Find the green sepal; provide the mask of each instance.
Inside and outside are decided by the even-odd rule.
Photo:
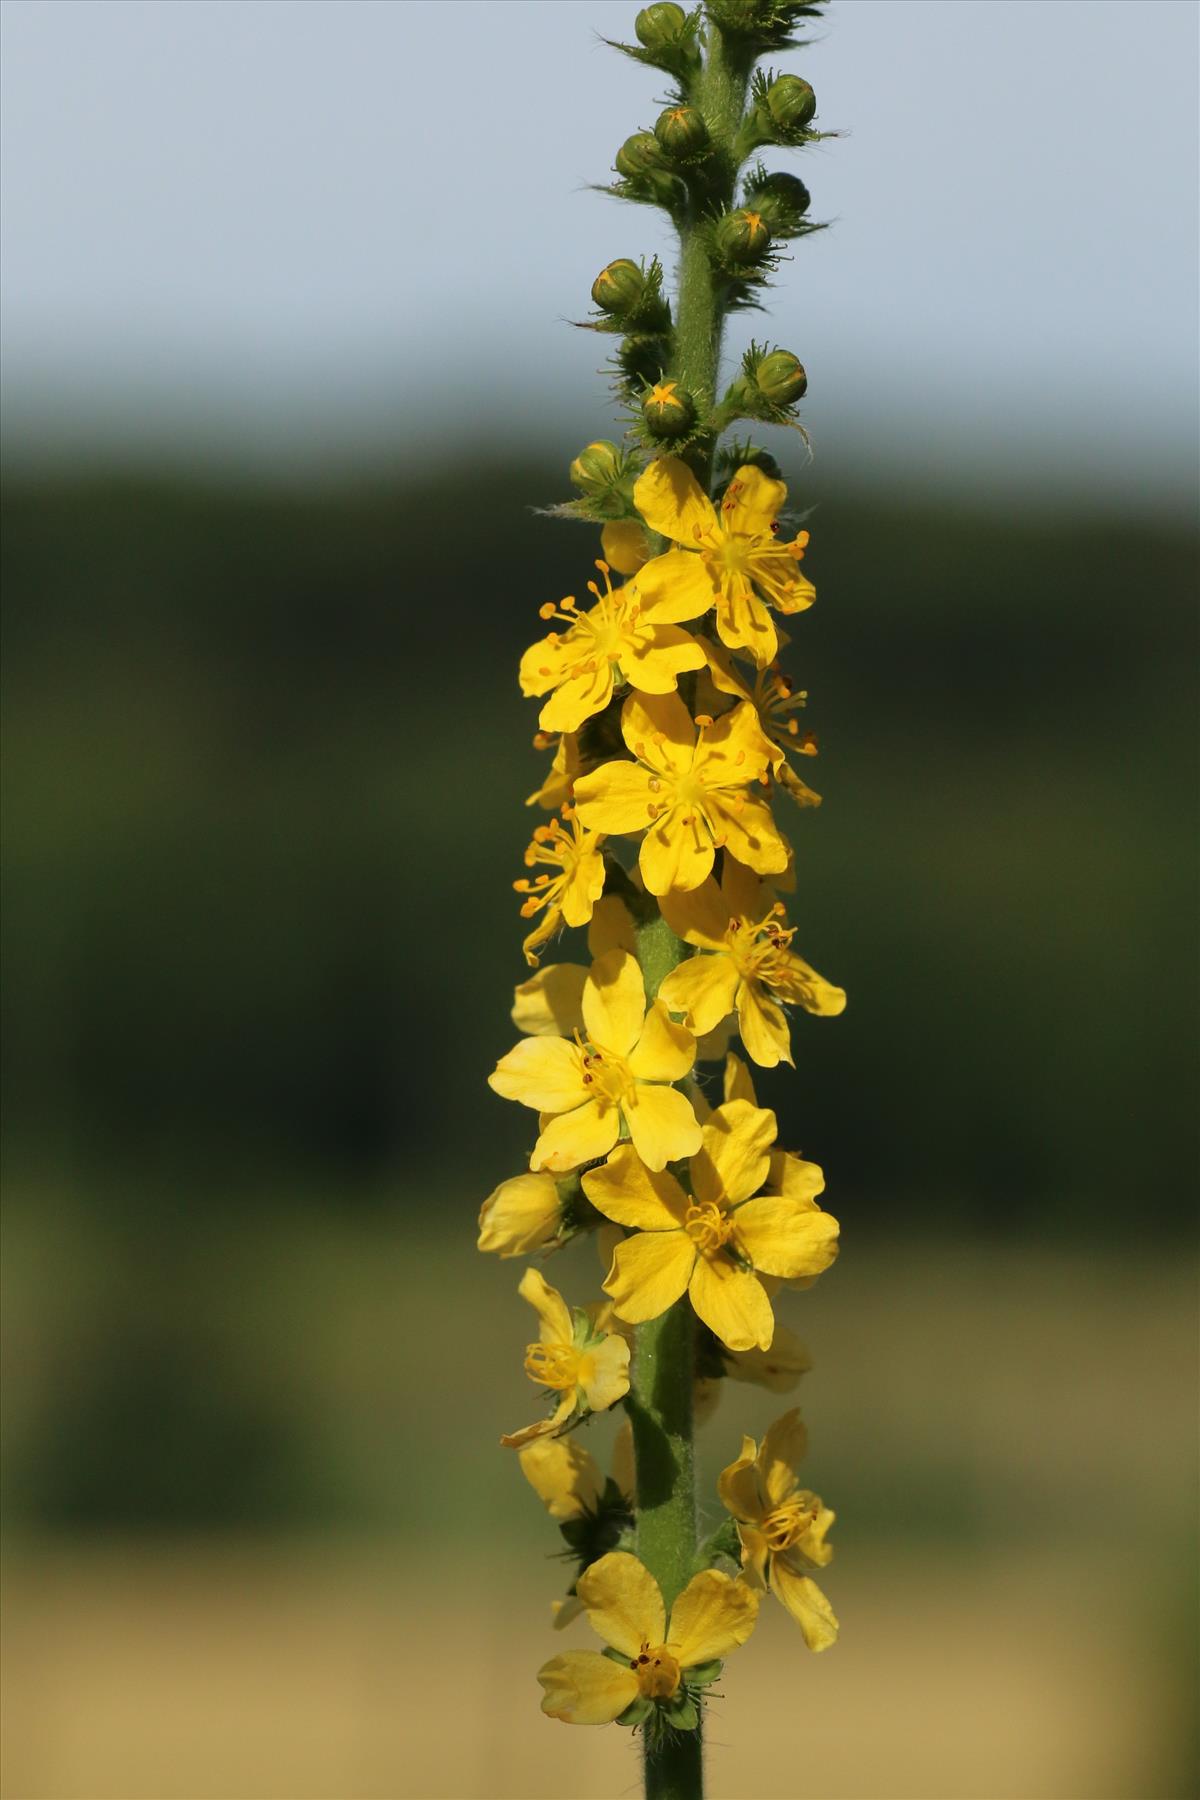
[[[727,1559],[737,1565],[741,1564],[741,1542],[737,1532],[736,1524],[732,1517],[727,1517],[697,1549],[696,1571],[713,1565],[720,1559]]]
[[[791,35],[801,20],[821,18],[824,0],[708,0],[707,7],[710,19],[728,36],[739,39],[757,54],[800,46],[804,41]]]
[[[649,1717],[653,1709],[653,1702],[644,1696],[639,1696],[617,1718],[615,1722],[620,1725],[628,1727],[635,1727],[644,1723]]]
[[[702,1688],[710,1685],[720,1677],[723,1669],[723,1661],[717,1658],[703,1664],[692,1666],[687,1671],[687,1688]]]
[[[699,1711],[695,1702],[686,1689],[682,1689],[668,1702],[659,1704],[664,1718],[676,1730],[695,1730],[699,1724]]]

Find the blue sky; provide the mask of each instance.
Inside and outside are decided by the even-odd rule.
[[[613,0],[6,0],[3,9],[3,319],[8,448],[120,444],[278,463],[346,459],[466,438],[493,412],[574,442],[610,424],[593,339],[558,322],[584,313],[592,274],[613,255],[671,251],[658,215],[590,193],[626,132],[654,121],[662,80],[602,48],[597,35],[629,35],[636,6]],[[845,136],[779,163],[802,173],[832,231],[795,247],[765,328],[810,369],[809,421],[819,452],[838,462],[1033,491],[1077,486],[1117,501],[1182,493],[1196,439],[1197,9],[1180,0],[834,0],[811,48],[780,59],[813,81],[822,125]]]

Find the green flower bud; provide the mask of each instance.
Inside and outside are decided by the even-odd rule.
[[[755,370],[754,377],[758,390],[772,406],[789,407],[804,396],[807,388],[807,377],[804,367],[791,352],[778,348],[764,357]]]
[[[627,316],[636,312],[644,297],[646,282],[642,269],[632,260],[621,258],[605,266],[592,284],[591,293],[593,301],[601,310],[617,316]]]
[[[605,439],[588,444],[570,464],[569,478],[575,487],[587,494],[602,493],[622,478],[624,471],[624,460],[618,446]]]
[[[814,91],[808,82],[795,75],[785,74],[771,82],[765,93],[765,106],[770,118],[781,132],[789,135],[800,132],[807,128],[816,112],[816,100]]]
[[[675,161],[686,161],[705,155],[710,147],[710,134],[702,115],[693,107],[679,106],[662,111],[655,125],[654,134],[665,153]]]
[[[690,429],[695,419],[695,406],[690,394],[673,381],[659,382],[643,396],[642,407],[643,417],[653,433],[661,437],[675,437],[683,435]]]
[[[660,380],[672,359],[672,343],[669,337],[653,333],[633,333],[624,338],[617,355],[617,362],[624,378],[637,387],[652,385]]]
[[[641,132],[632,135],[626,139],[618,151],[614,160],[616,172],[631,181],[642,181],[665,172],[666,167],[662,149],[653,133]]]
[[[749,265],[760,261],[770,245],[771,233],[760,212],[747,209],[737,209],[724,215],[716,225],[715,242],[718,251],[725,260],[737,264]]]
[[[669,0],[658,0],[654,4],[644,7],[637,15],[634,22],[634,31],[640,43],[650,51],[668,50],[677,46],[687,28],[687,16],[683,8]]]
[[[804,183],[790,173],[776,172],[753,184],[748,196],[748,206],[758,211],[774,236],[787,236],[793,233],[811,205],[811,197]]]

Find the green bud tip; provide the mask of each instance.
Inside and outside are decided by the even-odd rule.
[[[702,116],[694,107],[683,105],[664,110],[659,116],[654,127],[655,139],[672,159],[682,160],[703,154],[710,145],[710,134]]]
[[[755,370],[754,379],[759,392],[774,406],[785,407],[790,406],[803,397],[807,389],[807,377],[804,367],[791,352],[778,348],[764,357]]]
[[[735,263],[750,264],[759,261],[770,245],[771,237],[770,229],[759,211],[742,208],[726,213],[718,223],[715,236],[716,246],[723,256]]]
[[[687,433],[695,419],[695,406],[690,394],[673,381],[659,382],[643,396],[642,405],[643,417],[652,431],[660,437],[676,437]]]
[[[645,277],[640,267],[630,260],[621,258],[605,266],[592,284],[591,295],[594,302],[601,310],[619,316],[625,316],[636,311],[644,296]]]
[[[673,48],[679,43],[686,29],[687,16],[683,8],[669,0],[658,1],[642,9],[635,18],[634,31],[640,43],[648,50],[655,51]]]
[[[569,477],[573,485],[585,493],[603,492],[620,479],[623,472],[623,459],[618,446],[607,440],[600,440],[589,444],[575,457],[570,466]]]
[[[770,118],[782,130],[789,133],[801,131],[808,126],[816,112],[816,99],[814,91],[808,82],[795,75],[785,74],[772,81],[765,93],[765,105]]]

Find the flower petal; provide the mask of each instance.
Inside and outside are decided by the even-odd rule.
[[[588,1651],[570,1651],[554,1657],[544,1664],[537,1677],[543,1688],[542,1711],[548,1716],[565,1722],[586,1725],[606,1724],[616,1719],[639,1695],[638,1680],[633,1671],[596,1652]]]
[[[690,713],[678,694],[640,695],[630,694],[622,709],[621,722],[622,736],[630,753],[662,775],[681,776],[691,769],[696,741],[696,729]]]
[[[636,1479],[631,1421],[627,1417],[618,1430],[613,1445],[611,1463],[612,1477],[621,1493],[632,1503],[636,1490]]]
[[[779,874],[787,869],[789,857],[788,846],[780,834],[766,802],[748,794],[738,794],[735,803],[723,792],[709,790],[706,801],[707,809],[728,851],[742,863],[762,874]]]
[[[839,1628],[837,1619],[825,1595],[811,1578],[797,1574],[780,1556],[771,1559],[770,1582],[772,1590],[799,1625],[809,1650],[818,1652],[830,1647],[836,1640]]]
[[[643,693],[664,694],[675,691],[679,674],[704,666],[703,652],[695,639],[674,624],[656,625],[634,644],[627,642],[621,652],[621,668],[631,687]]]
[[[588,950],[593,959],[598,959],[611,949],[621,948],[636,952],[636,929],[631,915],[623,900],[613,894],[602,898],[595,905],[587,936]],[[582,1024],[582,1009],[575,1023]],[[582,996],[582,982],[579,990]]]
[[[630,1346],[621,1335],[611,1334],[592,1350],[584,1352],[580,1359],[578,1384],[590,1409],[595,1413],[606,1410],[629,1393],[629,1368]]]
[[[716,543],[720,537],[716,511],[687,464],[677,457],[663,456],[654,460],[639,477],[633,491],[634,505],[652,531],[691,548],[700,542]]]
[[[738,1245],[757,1270],[787,1280],[817,1276],[834,1263],[838,1250],[839,1222],[828,1213],[781,1196],[767,1195],[751,1200],[735,1209],[735,1234]]]
[[[779,634],[770,613],[747,582],[742,582],[720,598],[716,610],[716,623],[720,640],[731,649],[747,652],[761,670],[775,660],[779,646]]]
[[[667,1006],[659,999],[647,1011],[637,1043],[628,1057],[628,1068],[637,1080],[672,1082],[682,1079],[692,1068],[695,1058],[695,1042],[691,1031],[685,1026],[672,1021]]]
[[[521,1031],[530,1035],[568,1038],[582,1023],[582,990],[588,971],[581,965],[565,963],[547,966],[515,989],[512,1019]]]
[[[537,1268],[526,1269],[518,1287],[518,1293],[533,1307],[539,1318],[540,1326],[539,1336],[542,1343],[571,1345],[573,1338],[573,1322],[571,1314],[560,1293],[548,1284]]]
[[[620,1127],[618,1109],[612,1106],[601,1107],[595,1100],[549,1120],[540,1134],[531,1157],[531,1168],[563,1172],[606,1155],[618,1140]]]
[[[820,1166],[787,1152],[778,1152],[772,1156],[770,1186],[785,1197],[810,1208],[815,1206],[817,1196],[824,1191],[825,1184],[823,1172]]]
[[[636,959],[629,951],[619,948],[607,952],[594,962],[583,990],[582,1009],[587,1035],[593,1045],[616,1058],[626,1058],[637,1042],[642,1031],[647,1009],[643,976]]]
[[[764,1436],[756,1458],[768,1510],[780,1505],[798,1486],[797,1470],[807,1452],[808,1434],[798,1408],[792,1408],[771,1424]]]
[[[588,1087],[584,1084],[581,1057],[576,1045],[564,1038],[537,1036],[523,1039],[499,1061],[488,1081],[494,1092],[542,1112],[561,1113],[578,1106],[590,1097]]]
[[[703,1129],[702,1150],[693,1158],[690,1171],[697,1200],[737,1204],[758,1191],[766,1180],[770,1167],[770,1152],[776,1135],[777,1121],[774,1112],[754,1106],[744,1100],[732,1100],[713,1110]]]
[[[697,1036],[703,1036],[713,1029],[732,1011],[740,980],[738,971],[730,956],[697,954],[678,965],[663,981],[659,990],[659,998],[670,1010],[683,1013],[688,1029]],[[672,895],[677,900],[688,896]]]
[[[750,702],[743,702],[705,728],[698,741],[693,764],[694,774],[707,787],[740,787],[757,780],[766,773],[772,761],[773,749],[763,732],[756,709]]]
[[[603,528],[601,536],[602,556],[616,572],[626,576],[634,575],[649,558],[649,542],[644,527],[637,519],[609,521]]]
[[[731,1355],[726,1364],[726,1373],[728,1377],[762,1386],[770,1391],[783,1393],[794,1387],[801,1376],[812,1368],[812,1359],[806,1347],[791,1329],[777,1322],[771,1345],[766,1351],[752,1350]]]
[[[568,733],[576,731],[586,719],[601,711],[607,704],[613,692],[612,667],[607,658],[597,660],[593,668],[572,676],[561,684],[544,704],[539,715],[539,726],[545,732]]]
[[[692,620],[699,617],[713,605],[719,591],[705,560],[692,549],[672,550],[645,565],[639,576],[639,590],[642,600],[642,617],[656,624]]]
[[[744,1435],[740,1456],[722,1471],[717,1480],[718,1495],[729,1512],[737,1519],[752,1523],[760,1522],[766,1511],[761,1494],[756,1459],[757,1447],[753,1438]]]
[[[519,667],[519,683],[523,694],[528,697],[540,696],[563,680],[568,669],[580,653],[575,642],[568,643],[561,634],[553,633],[538,640],[523,653]]]
[[[621,1144],[603,1166],[585,1172],[581,1184],[588,1198],[599,1211],[618,1224],[640,1231],[668,1231],[680,1228],[687,1208],[687,1197],[673,1176],[664,1170],[654,1174],[645,1167],[631,1144]]]
[[[800,957],[790,953],[786,962],[786,980],[778,984],[778,991],[783,999],[797,1003],[814,1016],[839,1016],[845,1009],[847,1000],[846,992],[829,982]]]
[[[726,1257],[697,1257],[689,1284],[689,1292],[694,1311],[729,1349],[769,1348],[774,1330],[774,1318],[770,1301],[753,1271],[741,1269]]]
[[[680,1297],[687,1287],[695,1258],[694,1246],[683,1230],[642,1232],[616,1246],[611,1269],[603,1284],[619,1316],[631,1323],[640,1323],[659,1316]]]
[[[690,1155],[701,1143],[701,1130],[689,1097],[677,1088],[638,1081],[632,1095],[625,1101],[623,1110],[634,1148],[649,1170],[661,1171],[668,1163]]]
[[[578,1517],[586,1510],[593,1510],[604,1486],[604,1478],[596,1459],[578,1442],[577,1435],[561,1438],[540,1438],[519,1451],[519,1461],[523,1473],[552,1516],[560,1521]]]
[[[646,1643],[655,1647],[664,1641],[666,1617],[661,1591],[652,1574],[636,1556],[620,1551],[608,1553],[589,1566],[577,1581],[576,1590],[588,1614],[589,1622],[606,1643],[626,1656],[636,1657]]]
[[[783,1010],[755,983],[746,981],[740,989],[737,1005],[740,1037],[751,1060],[760,1067],[773,1068],[781,1062],[793,1063],[788,1022]]]
[[[608,833],[631,833],[643,830],[652,820],[650,805],[654,798],[649,785],[652,778],[650,771],[631,761],[615,760],[604,763],[588,774],[578,777],[573,787],[577,816],[583,826]]]
[[[746,1064],[735,1054],[731,1052],[726,1057],[723,1082],[724,1100],[728,1102],[737,1099],[744,1099],[754,1106],[758,1104],[750,1072]]]
[[[753,1630],[759,1607],[759,1597],[742,1582],[721,1571],[711,1568],[694,1575],[672,1608],[667,1645],[684,1669],[725,1655],[747,1640]]]
[[[660,910],[675,934],[693,945],[714,951],[727,949],[727,935],[731,914],[722,890],[715,882],[707,881],[694,890],[665,895]],[[726,858],[727,865],[732,865],[732,858]]]
[[[639,855],[639,866],[646,889],[657,897],[673,890],[689,890],[700,885],[712,871],[715,852],[711,837],[698,815],[688,806],[676,805],[660,817],[646,833]]]

